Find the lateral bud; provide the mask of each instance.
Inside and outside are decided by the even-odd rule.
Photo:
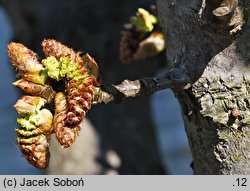
[[[22,79],[20,79],[13,83],[13,85],[14,85],[26,93],[33,96],[39,96],[47,100],[47,102],[51,102],[53,98],[55,95],[55,93],[51,86],[38,84]]]

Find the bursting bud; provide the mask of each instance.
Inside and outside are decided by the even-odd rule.
[[[136,16],[132,16],[130,19],[131,24],[135,26],[137,31],[145,33],[150,32],[154,29],[154,23],[155,25],[158,21],[157,18],[153,15],[149,13],[149,12],[142,8],[139,8],[137,12]]]
[[[46,100],[40,97],[34,96],[22,96],[17,102],[14,106],[14,107],[21,116],[23,116],[30,115],[34,113],[42,107],[46,102]]]

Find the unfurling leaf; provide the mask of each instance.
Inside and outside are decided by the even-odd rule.
[[[165,43],[162,32],[159,25],[157,18],[144,9],[139,8],[136,16],[132,16],[129,24],[124,25],[124,30],[122,31],[122,35],[120,43],[120,58],[123,63],[129,63],[133,60],[138,60],[157,55],[165,49]],[[152,6],[153,11],[155,11],[157,7]]]
[[[151,32],[153,30],[154,26],[158,21],[156,17],[148,12],[148,11],[142,8],[139,8],[136,14],[136,16],[132,16],[130,19],[131,24],[135,26],[136,30],[143,33]]]

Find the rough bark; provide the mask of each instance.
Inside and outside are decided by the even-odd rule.
[[[40,44],[43,38],[54,38],[59,41],[72,47],[76,50],[82,50],[87,52],[94,57],[100,67],[103,82],[108,83],[116,83],[126,78],[135,79],[144,76],[152,76],[158,67],[159,60],[155,59],[130,65],[122,65],[119,61],[119,50],[120,32],[124,23],[128,22],[130,16],[135,13],[138,6],[138,2],[132,1],[112,0],[108,1],[104,0],[96,0],[90,1],[74,0],[70,1],[64,0],[45,0],[39,1],[27,0],[23,1],[13,0],[11,1],[4,1],[4,5],[8,12],[13,23],[15,34],[14,40],[23,43],[37,52],[41,53],[41,48]],[[57,152],[51,154],[51,158],[56,155],[63,157],[65,162],[62,166],[71,161],[78,169],[77,173],[72,167],[72,171],[57,170],[58,166],[52,161],[50,166],[49,173],[66,173],[75,174],[73,173],[104,174],[109,170],[113,170],[120,174],[165,174],[161,163],[155,139],[153,124],[151,120],[150,112],[149,97],[139,101],[129,101],[121,105],[110,104],[106,106],[93,106],[92,111],[87,114],[95,128],[95,133],[89,134],[89,136],[98,136],[92,143],[98,142],[98,153],[90,157],[84,156],[92,151],[97,145],[88,145],[84,147],[85,151],[78,153],[78,157],[72,157],[68,154]],[[107,159],[107,155],[110,151],[115,152],[121,160],[120,166],[113,167]],[[89,166],[80,163],[89,164],[92,159],[97,168],[78,170],[83,166]],[[76,144],[87,144],[84,140]],[[81,136],[76,139],[80,140],[85,138]],[[67,153],[77,153],[72,150]],[[146,5],[151,1],[144,1]],[[58,143],[51,147],[58,147]]]
[[[244,0],[238,1],[233,0],[227,1],[213,0],[191,0],[187,2],[186,0],[158,0],[159,19],[164,32],[167,48],[166,54],[170,68],[182,68],[191,80],[184,91],[174,90],[180,102],[186,130],[193,157],[194,169],[194,174],[250,174],[250,69],[249,61],[250,57],[250,44],[249,1]]]

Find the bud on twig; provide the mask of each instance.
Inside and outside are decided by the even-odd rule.
[[[26,80],[22,79],[21,79],[17,81],[12,84],[14,85],[23,91],[27,94],[34,96],[39,96],[47,100],[47,102],[50,102],[53,98],[55,96],[55,92],[53,90],[51,86],[46,85],[42,85],[30,82]]]
[[[34,113],[35,113],[35,111],[41,108],[46,102],[46,100],[40,97],[32,96],[22,96],[17,102],[14,106],[18,113],[22,116],[30,115]]]
[[[36,54],[23,45],[19,43],[15,43],[13,42],[9,44],[7,49],[11,64],[25,77],[23,78],[27,79],[27,80],[35,83],[44,84],[46,80],[46,72],[44,67],[39,62],[37,54]]]

